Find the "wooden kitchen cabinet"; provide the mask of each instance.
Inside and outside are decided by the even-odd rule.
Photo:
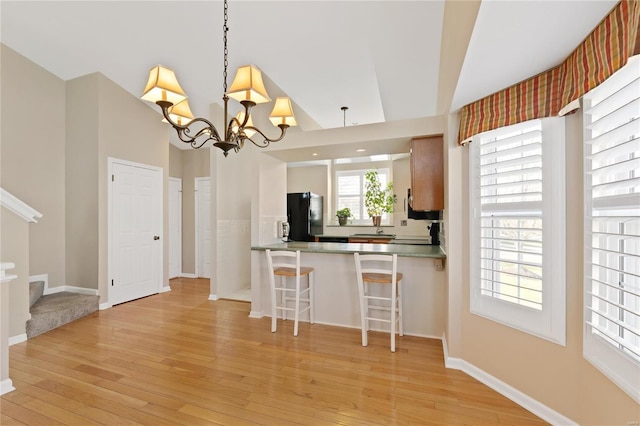
[[[360,243],[381,244],[388,244],[391,239],[392,238],[378,237],[349,237],[349,243]]]
[[[410,162],[411,182],[411,193],[410,204],[413,210],[444,210],[444,183],[443,160],[443,135],[434,135],[413,138],[411,141],[411,158]]]

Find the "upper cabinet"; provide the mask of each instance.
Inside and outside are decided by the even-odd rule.
[[[443,135],[434,135],[432,136],[416,137],[411,140],[411,159],[410,163],[411,173],[411,197],[409,201],[413,210],[444,210],[444,184],[443,161]]]

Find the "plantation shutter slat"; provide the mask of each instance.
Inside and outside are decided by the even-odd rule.
[[[481,287],[483,295],[541,310],[542,306],[542,167],[542,123],[537,120],[492,132],[490,137],[479,136],[480,192],[480,241]]]
[[[635,61],[585,96],[585,201],[587,208],[585,219],[585,270],[586,332],[599,336],[616,350],[640,363],[640,78],[640,61]]]

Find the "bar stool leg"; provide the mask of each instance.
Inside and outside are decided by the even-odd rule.
[[[399,335],[403,337],[403,314],[402,293],[402,286],[401,282],[398,282],[398,315],[399,331]]]
[[[369,328],[368,313],[368,301],[366,298],[368,287],[368,283],[364,282],[363,287],[362,293],[360,298],[361,308],[361,313],[362,335],[362,346],[368,346],[368,332]]]
[[[277,297],[277,293],[275,289],[275,285],[272,285],[271,294],[271,319],[272,317],[271,326],[271,332],[276,332],[277,328],[277,302],[278,304]],[[272,281],[275,278],[271,277]]]
[[[295,299],[294,322],[294,337],[298,335],[298,323],[299,319],[300,291],[300,277],[298,274],[296,277],[296,289]]]
[[[308,295],[310,307],[309,306],[310,318],[310,323],[314,325],[314,298],[313,298],[315,282],[314,284],[314,271],[312,271],[308,274],[307,278],[309,291],[308,289]]]
[[[391,324],[390,322],[391,330],[390,328],[391,340],[391,352],[395,352],[395,345],[396,323],[396,312],[397,290],[397,286],[392,284],[391,289],[391,298],[390,315]]]

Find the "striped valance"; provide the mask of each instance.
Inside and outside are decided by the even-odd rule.
[[[462,108],[458,144],[467,143],[473,135],[497,128],[533,119],[556,116],[571,103],[605,80],[616,71],[626,64],[629,57],[640,53],[640,0],[622,0],[561,65],[479,100]]]

